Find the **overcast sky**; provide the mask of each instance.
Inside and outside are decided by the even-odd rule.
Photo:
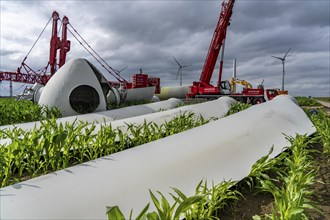
[[[222,0],[208,1],[176,0],[150,1],[6,1],[0,0],[1,17],[0,40],[1,59],[0,67],[1,71],[15,71],[28,52],[55,10],[59,13],[61,18],[65,15],[69,18],[71,24],[100,55],[115,69],[121,69],[128,66],[121,75],[128,80],[133,73],[138,73],[140,68],[146,73],[152,76],[160,77],[162,86],[175,86],[180,84],[176,77],[178,66],[171,56],[175,56],[182,65],[193,64],[183,70],[183,84],[189,85],[194,81],[198,81],[220,11]],[[233,58],[237,58],[237,78],[248,80],[254,87],[263,80],[266,87],[281,88],[282,66],[281,61],[270,56],[282,57],[290,47],[291,49],[286,60],[285,88],[293,96],[330,96],[329,82],[330,78],[329,68],[330,52],[329,26],[330,6],[328,0],[236,0],[230,26],[228,27],[225,54],[223,80],[231,78]],[[26,63],[35,69],[39,69],[47,64],[49,57],[49,45],[51,26],[49,24],[44,33],[32,51]],[[98,66],[96,62],[69,33],[68,37],[71,41],[71,50],[68,54],[67,60],[78,57],[86,58],[97,66],[109,80],[113,80],[105,70]],[[0,95],[8,95],[8,82],[2,82]],[[213,84],[217,81],[219,66],[217,63],[213,76]],[[14,83],[14,93],[21,91],[22,84]]]

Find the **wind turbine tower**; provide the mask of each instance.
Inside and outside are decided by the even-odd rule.
[[[173,58],[178,65],[179,67],[176,78],[177,79],[180,74],[180,86],[182,86],[182,69],[186,67],[191,66],[191,64],[187,65],[181,65],[173,55]]]
[[[271,56],[274,58],[278,59],[282,61],[283,70],[282,79],[282,91],[284,91],[284,82],[285,68],[285,59],[287,55],[291,49],[292,48],[289,48],[285,55],[281,58],[282,57]]]

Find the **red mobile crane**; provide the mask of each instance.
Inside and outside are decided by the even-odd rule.
[[[255,104],[263,102],[266,100],[270,100],[277,95],[277,89],[264,89],[261,84],[257,89],[249,88],[245,88],[242,93],[232,93],[229,82],[227,81],[221,81],[222,77],[223,61],[225,42],[227,28],[230,24],[230,20],[232,13],[235,0],[230,0],[227,2],[223,1],[221,11],[208,52],[199,81],[197,82],[193,82],[193,85],[189,87],[189,91],[186,95],[187,98],[204,98],[211,99],[218,98],[222,96],[229,96],[243,102],[251,102]],[[216,62],[221,48],[222,48],[222,52],[220,61],[220,65],[218,81],[216,86],[211,85],[210,83]],[[230,91],[226,94],[225,90]]]

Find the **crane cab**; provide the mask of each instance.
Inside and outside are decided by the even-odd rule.
[[[221,90],[221,94],[231,94],[232,90],[231,91],[231,86],[228,80],[224,80],[226,81],[221,81],[219,86],[220,87],[219,90],[220,92]]]

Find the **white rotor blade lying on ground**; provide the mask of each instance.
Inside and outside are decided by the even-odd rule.
[[[171,191],[170,187],[176,187],[187,195],[195,194],[195,189],[200,180],[204,178],[210,183],[218,183],[224,180],[241,180],[249,174],[252,165],[260,158],[268,153],[270,148],[274,145],[273,157],[281,152],[282,148],[290,144],[283,134],[294,136],[298,134],[306,134],[310,135],[315,132],[315,128],[302,109],[298,106],[287,96],[280,96],[269,102],[257,105],[241,112],[184,132],[92,161],[10,186],[1,189],[0,200],[1,208],[0,219],[107,219],[106,212],[106,206],[118,205],[127,216],[131,209],[138,213],[147,203],[151,201],[148,190],[158,190],[165,194]]]
[[[105,121],[107,122],[141,115],[144,115],[157,112],[161,110],[173,109],[180,104],[182,104],[182,101],[180,99],[172,98],[167,100],[148,104],[138,105],[131,106],[118,109],[92,113],[73,116],[65,117],[57,119],[58,123],[63,123],[67,122],[72,123],[75,121],[82,121],[90,123],[96,122],[101,123]],[[37,129],[42,124],[38,121],[32,122],[10,125],[0,126],[0,130],[9,129],[13,129],[14,127],[21,128],[24,130],[32,130],[36,125]]]
[[[191,105],[179,107],[173,109],[147,114],[116,120],[112,118],[107,118],[108,122],[99,123],[95,124],[95,127],[93,131],[93,134],[97,133],[101,128],[103,126],[111,126],[113,130],[117,128],[126,133],[128,129],[128,125],[141,125],[145,122],[149,123],[150,122],[160,125],[171,120],[175,117],[186,112],[189,113],[194,113],[195,117],[201,116],[207,120],[213,118],[220,118],[224,116],[228,111],[233,103],[236,102],[233,98],[227,97],[222,97],[218,99],[211,101],[198,104]],[[70,117],[63,118],[65,120],[58,119],[57,122],[60,123],[68,122],[72,123],[75,118],[81,120],[91,122],[89,121],[95,120],[95,116],[100,117],[99,113],[94,113],[90,114],[87,114],[80,117],[74,116]],[[41,123],[39,122],[32,122],[34,123],[29,123],[14,125],[15,127],[19,127],[28,130],[32,130],[34,126],[40,127]],[[122,108],[122,112],[114,111],[116,112],[111,114],[113,115],[122,113],[121,117],[124,115],[128,115],[130,111],[138,109],[136,105],[135,108]],[[5,139],[0,139],[0,144],[7,145],[11,143],[11,138]],[[171,107],[163,103],[163,104],[160,102],[158,106]],[[143,110],[145,106],[140,106]],[[154,105],[151,107],[157,109]],[[178,99],[172,99],[175,101]]]

